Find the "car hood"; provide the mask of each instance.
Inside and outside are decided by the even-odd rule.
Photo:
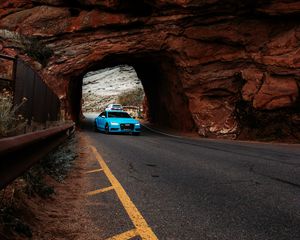
[[[115,122],[120,124],[123,123],[127,123],[134,124],[139,123],[139,121],[135,119],[129,118],[108,118],[107,121],[111,122]]]

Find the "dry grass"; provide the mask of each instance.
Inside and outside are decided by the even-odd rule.
[[[77,156],[76,147],[77,142],[76,137],[72,137],[64,144],[44,158],[40,163],[34,166],[21,177],[17,179],[11,184],[4,189],[0,191],[0,240],[1,238],[1,234],[5,236],[9,239],[31,239],[34,233],[37,216],[38,213],[45,207],[44,204],[51,202],[56,193],[54,186],[58,186],[57,181],[60,182],[64,181],[74,164],[74,161]],[[39,211],[36,210],[37,207]]]
[[[23,190],[26,184],[24,180],[20,178],[16,180],[12,184],[0,192],[0,234],[4,235],[8,239],[19,239],[18,237],[32,238],[32,234],[31,230],[25,219],[27,217],[22,214],[27,207],[22,200],[27,197]]]
[[[17,106],[13,106],[13,97],[12,93],[4,89],[4,90],[0,92],[0,138],[9,136],[21,131],[26,126],[27,122],[23,117],[22,115],[18,115],[17,112],[18,110],[27,100],[24,98],[21,104]]]
[[[19,35],[14,37],[14,40],[19,43],[19,47],[23,53],[27,54],[30,57],[41,64],[44,68],[46,66],[49,60],[53,54],[53,50],[48,47],[39,39],[35,37],[31,37]]]
[[[144,98],[144,93],[143,89],[139,88],[128,92],[124,92],[123,94],[118,97],[118,103],[122,104],[124,106],[141,106]]]

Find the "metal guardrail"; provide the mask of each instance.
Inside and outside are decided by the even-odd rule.
[[[72,123],[40,131],[25,134],[13,137],[5,138],[0,140],[0,189],[2,189],[15,179],[20,176],[30,168],[33,164],[37,163],[40,159],[46,155],[63,142],[69,136],[73,133],[75,129],[75,125]]]
[[[123,110],[131,112],[131,115],[132,113],[134,117],[141,117],[142,109],[140,106],[123,106]]]
[[[137,106],[123,106],[123,108],[130,109],[135,109],[139,110],[141,108]]]

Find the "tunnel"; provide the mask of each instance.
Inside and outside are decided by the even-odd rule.
[[[156,126],[183,131],[194,131],[194,122],[190,113],[188,99],[184,94],[183,87],[178,74],[176,66],[172,58],[166,54],[160,53],[141,53],[136,55],[117,54],[107,56],[84,69],[78,74],[71,77],[69,81],[69,85],[67,95],[67,103],[70,115],[73,120],[78,123],[82,115],[81,109],[82,89],[82,80],[84,75],[88,72],[124,64],[133,66],[143,86],[146,98],[148,120]]]

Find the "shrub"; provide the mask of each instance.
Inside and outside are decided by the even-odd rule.
[[[21,104],[17,106],[13,106],[13,98],[12,93],[4,89],[0,93],[0,138],[2,137],[6,137],[23,129],[27,123],[27,122],[23,117],[22,115],[17,115],[17,112],[20,107],[28,100],[24,98]]]
[[[42,65],[44,68],[47,64],[50,58],[53,54],[53,51],[39,40],[36,38],[20,37],[20,41],[22,50],[29,56],[33,58],[35,60],[42,64]]]
[[[48,202],[39,202],[43,199],[51,198],[55,193],[52,178],[61,182],[66,178],[70,170],[77,155],[77,138],[73,135],[65,144],[60,146],[44,158],[37,164],[32,167],[22,176],[18,178],[3,190],[0,190],[0,240],[3,235],[8,239],[32,239],[34,227],[32,229],[33,224],[37,221],[32,218],[39,208],[30,208],[32,202],[41,206],[42,206]]]
[[[69,140],[62,145],[59,146],[56,150],[52,152],[46,157],[41,161],[41,166],[46,174],[50,176],[59,182],[62,182],[66,177],[73,165],[73,161],[76,159],[77,155],[76,149],[77,141],[76,137],[72,136]]]
[[[139,88],[138,89],[132,90],[128,92],[125,92],[118,97],[118,102],[123,105],[126,106],[138,106],[142,105],[142,104],[144,97],[144,93],[143,89]]]

